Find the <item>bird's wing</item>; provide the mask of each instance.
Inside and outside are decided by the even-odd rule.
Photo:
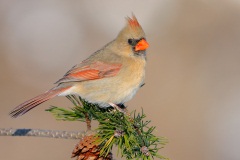
[[[122,64],[109,64],[98,61],[91,64],[86,65],[82,64],[75,66],[66,73],[63,77],[64,78],[59,79],[56,83],[69,82],[79,81],[83,81],[99,79],[107,77],[115,76],[119,71],[121,68]]]

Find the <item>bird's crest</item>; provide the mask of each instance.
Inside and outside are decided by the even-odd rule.
[[[126,17],[127,21],[129,26],[134,29],[135,28],[140,28],[138,27],[142,28],[141,27],[137,19],[133,13],[132,18],[128,17]]]
[[[130,17],[126,17],[126,22],[127,22],[125,26],[118,35],[117,39],[121,40],[119,41],[125,41],[126,43],[128,39],[131,38],[137,39],[144,38],[145,36],[145,34],[143,30],[136,17],[132,14],[132,16]]]

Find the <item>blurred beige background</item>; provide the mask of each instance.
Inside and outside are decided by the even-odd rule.
[[[58,0],[44,0],[40,1],[30,0],[0,0],[0,94],[1,105],[0,120],[0,128],[34,128],[64,130],[86,129],[80,122],[68,122],[56,121],[45,109],[52,105],[72,107],[66,98],[60,97],[43,104],[24,116],[17,119],[13,119],[7,115],[11,109],[22,102],[52,87],[54,82],[60,78],[66,71],[114,38],[125,24],[125,17],[134,12],[145,31],[150,45],[148,52],[148,60],[146,84],[128,104],[130,110],[141,111],[141,106],[147,114],[147,118],[152,120],[151,124],[157,126],[157,135],[167,137],[170,142],[160,153],[174,160],[240,160],[239,148],[240,142],[240,0],[182,0],[116,1],[106,0],[102,1]],[[22,160],[63,160],[70,159],[71,152],[77,141],[73,140],[61,140],[41,138],[7,137],[0,137],[0,160],[11,160],[15,159]]]

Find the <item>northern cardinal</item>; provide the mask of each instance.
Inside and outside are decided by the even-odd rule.
[[[128,101],[133,97],[144,82],[145,75],[146,55],[146,50],[149,45],[146,40],[144,31],[138,22],[135,16],[133,14],[132,18],[127,17],[127,24],[120,32],[116,38],[101,49],[92,54],[90,57],[70,69],[61,79],[56,82],[57,86],[40,95],[33,98],[19,105],[9,113],[13,117],[17,117],[24,114],[40,104],[56,96],[77,95],[91,103],[97,104],[101,107],[105,108],[105,107],[121,105]]]

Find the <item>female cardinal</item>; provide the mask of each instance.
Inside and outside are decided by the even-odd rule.
[[[40,95],[33,98],[21,104],[9,113],[13,117],[17,117],[24,114],[40,104],[56,96],[78,95],[89,102],[97,104],[101,107],[107,107],[111,106],[115,107],[128,101],[133,97],[144,82],[146,59],[146,50],[149,46],[146,40],[144,30],[143,32],[142,28],[133,14],[132,18],[127,17],[127,24],[118,35],[116,39],[112,41],[99,50],[94,53],[88,58],[70,69],[61,79],[56,82],[57,86]]]

